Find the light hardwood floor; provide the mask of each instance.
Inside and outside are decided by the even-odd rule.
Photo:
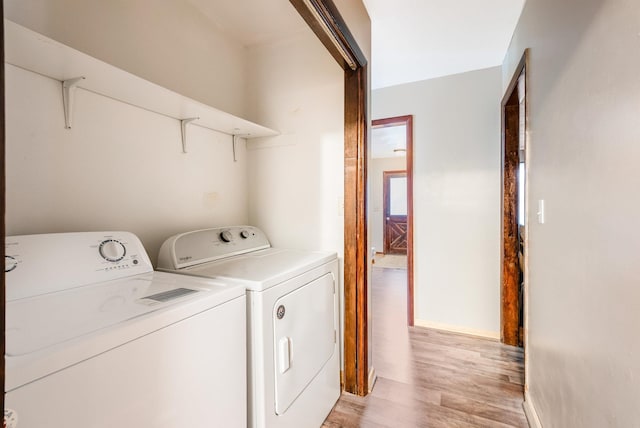
[[[373,293],[373,364],[378,376],[374,389],[366,398],[344,393],[323,425],[327,428],[341,427],[528,427],[522,408],[523,394],[523,354],[521,349],[503,345],[496,341],[418,327],[406,327],[406,270],[374,268],[372,283]]]

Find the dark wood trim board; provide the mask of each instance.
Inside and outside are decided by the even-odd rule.
[[[501,221],[502,227],[501,248],[500,330],[502,343],[518,346],[520,342],[520,333],[521,309],[520,292],[520,274],[521,270],[518,255],[520,247],[517,214],[518,171],[519,161],[519,129],[520,125],[519,108],[518,81],[522,73],[527,73],[529,52],[527,48],[521,59],[508,86],[501,103],[501,163],[502,167],[501,180]],[[525,128],[528,121],[528,112],[525,116]],[[528,85],[525,80],[525,91]],[[525,93],[525,100],[528,98]]]

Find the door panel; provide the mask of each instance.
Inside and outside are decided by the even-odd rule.
[[[328,273],[278,299],[273,307],[274,343],[275,397],[276,414],[283,414],[312,380],[335,352],[336,332],[334,307],[335,291],[333,274]]]
[[[383,175],[384,177],[384,211],[385,215],[384,234],[384,254],[407,254],[407,180],[406,171],[385,171]]]
[[[385,254],[407,254],[407,227],[406,218],[399,220],[395,217],[389,217],[386,222],[385,231],[385,239],[386,243],[385,248]]]

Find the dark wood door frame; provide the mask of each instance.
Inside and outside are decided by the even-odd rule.
[[[344,200],[344,361],[343,387],[348,392],[364,396],[369,392],[368,379],[369,372],[367,322],[368,309],[367,252],[367,203],[366,196],[367,174],[368,103],[367,60],[332,0],[308,0],[316,10],[315,14],[309,10],[304,0],[289,0],[331,54],[344,70]],[[354,62],[354,70],[342,55],[347,54]],[[325,25],[318,21],[317,14]],[[343,53],[336,45],[341,46]]]
[[[407,163],[406,167],[407,175],[407,325],[414,326],[414,307],[413,298],[414,292],[413,269],[413,115],[406,115],[374,120],[371,124],[374,128],[382,128],[392,126],[405,125],[406,129],[407,154],[406,155]]]
[[[407,324],[414,327],[414,264],[413,209],[413,115],[402,116],[372,120],[372,127],[377,128],[405,125],[406,129],[406,162],[407,184]]]
[[[520,159],[519,141],[520,129],[520,104],[518,90],[518,83],[520,76],[524,75],[525,82],[525,132],[528,126],[528,97],[526,93],[528,89],[527,75],[529,52],[528,48],[523,55],[518,65],[502,100],[501,107],[501,143],[502,151],[501,220],[502,228],[501,251],[501,340],[506,344],[517,346],[520,342],[520,329],[521,313],[526,314],[521,310],[520,291],[519,241],[517,196],[518,188],[518,170]],[[521,305],[526,306],[526,293]]]
[[[383,244],[384,254],[408,254],[408,248],[405,248],[405,252],[394,252],[391,247],[392,243],[389,234],[389,222],[397,222],[399,221],[405,223],[405,227],[407,227],[407,215],[395,216],[390,213],[391,195],[391,186],[390,179],[396,177],[402,177],[407,178],[406,170],[399,170],[395,171],[383,171],[383,205],[384,209]],[[407,228],[404,232],[406,242]],[[402,217],[402,219],[394,218],[395,217]]]

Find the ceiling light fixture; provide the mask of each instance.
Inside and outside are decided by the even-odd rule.
[[[352,54],[349,48],[344,43],[338,35],[338,34],[331,22],[328,22],[328,17],[329,15],[322,5],[315,0],[302,0],[303,2],[323,31],[328,37],[332,43],[337,49],[342,57],[350,68],[352,70],[356,70],[358,66],[356,58]]]

